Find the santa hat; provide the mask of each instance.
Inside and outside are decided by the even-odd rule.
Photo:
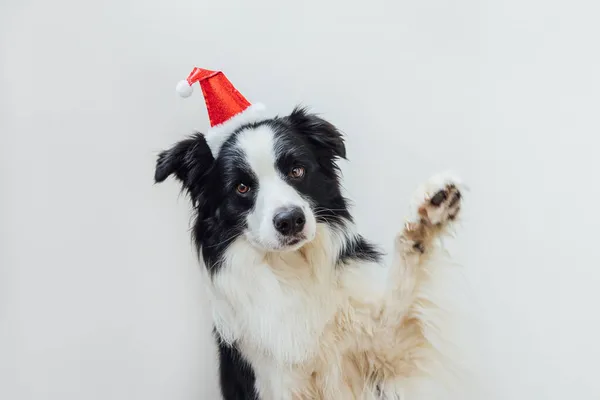
[[[193,84],[199,82],[205,101],[211,127],[205,136],[208,145],[212,153],[216,157],[222,145],[236,129],[246,124],[264,119],[264,113],[265,107],[261,104],[251,104],[231,83],[221,71],[213,71],[195,67],[186,79],[181,81],[177,85],[177,92],[183,97],[189,97],[193,91]]]

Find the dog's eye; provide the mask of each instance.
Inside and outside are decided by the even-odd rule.
[[[241,194],[243,194],[247,193],[250,189],[251,188],[243,183],[240,183],[236,188],[237,192]]]
[[[289,177],[296,179],[302,178],[305,174],[305,170],[303,167],[297,166],[295,167],[293,167],[288,174]]]

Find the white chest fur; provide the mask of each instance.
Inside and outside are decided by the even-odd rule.
[[[334,266],[343,238],[325,226],[320,226],[315,240],[299,252],[291,253],[265,253],[256,249],[242,237],[231,245],[224,256],[224,265],[211,281],[212,304],[215,327],[225,341],[230,342],[236,341],[245,352],[269,358],[279,365],[289,365],[304,361],[315,355],[318,350],[319,338],[326,325],[332,318],[339,303],[338,291],[331,289],[336,287],[337,273]]]

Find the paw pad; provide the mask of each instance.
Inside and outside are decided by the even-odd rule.
[[[448,195],[447,191],[445,190],[440,190],[431,198],[430,203],[434,206],[439,206],[447,199]]]
[[[452,183],[448,183],[445,187],[434,192],[433,196],[426,198],[426,200],[419,208],[419,215],[427,222],[435,225],[439,225],[456,219],[460,211],[462,195],[457,186]]]

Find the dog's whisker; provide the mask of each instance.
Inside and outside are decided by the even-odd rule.
[[[239,236],[236,234],[218,243],[208,246],[204,246],[202,247],[211,248],[216,247],[228,243],[226,242],[230,242],[237,238]]]
[[[328,216],[335,217],[338,215],[331,213],[314,213],[315,217]]]
[[[315,213],[326,212],[334,213],[336,211],[342,211],[344,210],[332,209],[323,208],[321,209],[315,209],[314,211]]]

